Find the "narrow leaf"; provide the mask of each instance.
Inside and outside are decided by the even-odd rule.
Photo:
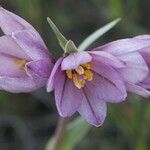
[[[104,34],[115,26],[121,19],[119,18],[107,24],[101,28],[97,30],[89,36],[79,45],[78,49],[79,51],[83,51],[87,49],[91,44]]]
[[[59,42],[59,43],[63,50],[65,50],[65,45],[66,45],[68,40],[64,37],[56,26],[53,22],[48,16],[47,19],[47,20],[49,24],[56,36]]]

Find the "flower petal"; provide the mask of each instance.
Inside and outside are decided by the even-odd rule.
[[[16,15],[11,12],[10,12],[5,9],[1,7],[0,8],[0,26],[4,33],[7,34],[11,34],[11,33],[16,31],[28,29],[32,29],[34,31],[36,30],[28,23],[26,21],[20,17]]]
[[[94,60],[93,66],[92,70],[94,71],[93,80],[91,82],[87,82],[86,85],[90,87],[97,97],[101,100],[103,100],[109,102],[117,103],[122,101],[125,100],[125,99],[127,95],[124,83],[123,83],[122,79],[119,75],[116,70],[111,67],[98,62]]]
[[[65,72],[60,71],[56,78],[57,78],[57,82],[55,84],[55,96],[56,104],[59,114],[63,117],[65,117],[70,116],[76,112],[78,108],[81,103],[82,99],[82,91],[80,90],[76,87],[74,85],[72,81],[68,79],[64,73]]]
[[[42,87],[46,84],[46,80],[45,80],[38,78],[35,79],[34,77],[34,79],[29,77],[19,78],[4,77],[0,77],[0,89],[3,90],[8,91],[14,93],[24,93],[31,92],[38,89]]]
[[[106,103],[103,101],[102,101],[91,92],[94,92],[90,89],[86,88],[87,89],[83,89],[84,96],[81,104],[79,108],[78,107],[78,111],[82,117],[86,119],[86,121],[95,126],[98,127],[102,125],[105,119],[106,115],[107,107],[106,108]]]
[[[19,31],[12,34],[12,36],[17,43],[28,56],[33,60],[37,60],[47,58],[51,57],[50,56],[50,55],[47,48],[46,47],[44,43],[38,35],[33,32],[32,32],[28,30],[23,30],[25,31]]]
[[[34,78],[35,76],[43,78],[47,78],[47,80],[50,75],[50,71],[51,72],[53,66],[50,60],[48,59],[43,59],[45,60],[40,59],[42,60],[32,61],[26,64],[27,72],[28,75]]]
[[[140,86],[147,89],[150,89],[150,73],[149,73],[147,78],[143,81],[138,84]]]
[[[54,86],[56,83],[57,77],[56,79],[58,72],[59,74],[59,70],[61,70],[61,67],[60,66],[63,59],[62,57],[58,59],[53,68],[50,76],[47,84],[47,92],[51,92],[54,88]]]
[[[2,54],[0,54],[0,76],[4,76],[15,77],[22,77],[26,76],[26,74],[24,70],[20,69],[21,67],[20,65],[15,63],[16,58],[10,57],[6,55]]]
[[[137,51],[146,47],[150,46],[150,42],[147,40],[143,40],[135,38],[132,38],[128,39],[123,39],[111,42],[100,47],[94,49],[93,51],[103,51],[108,52],[115,56],[123,55],[128,53]]]
[[[123,68],[119,69],[119,71],[122,76],[125,80],[125,81],[133,83],[138,83],[144,80],[147,76],[149,72],[148,66],[147,65],[145,61],[142,56],[137,52],[133,52],[135,53],[131,53],[124,55],[123,55],[120,57],[119,58],[123,61],[125,62],[127,67],[125,68]]]
[[[63,70],[67,70],[76,69],[79,65],[88,63],[88,62],[92,61],[92,57],[86,52],[75,52],[68,55],[68,56],[64,58],[61,65],[61,69]]]
[[[125,63],[121,61],[116,57],[115,57],[109,53],[102,51],[90,51],[92,52],[88,52],[91,54],[92,58],[97,59],[95,60],[101,63],[105,63],[103,64],[109,65],[116,68],[120,68],[125,67]]]
[[[142,96],[146,98],[150,98],[150,91],[147,90],[140,86],[130,83],[126,83],[127,92],[128,91],[134,93],[135,93]]]
[[[15,40],[10,37],[12,36],[6,35],[5,36],[1,36],[0,39],[0,53],[5,54],[16,57],[16,56],[21,59],[30,60],[32,59],[27,55],[26,55],[15,41]]]

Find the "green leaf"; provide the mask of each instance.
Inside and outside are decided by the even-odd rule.
[[[61,144],[60,149],[61,150],[73,150],[74,146],[78,144],[86,135],[91,128],[91,125],[90,125],[86,122],[80,117],[79,117],[73,121],[68,125],[66,130],[65,135]]]
[[[68,41],[61,33],[57,27],[49,17],[47,17],[47,20],[49,24],[56,36],[59,42],[59,43],[63,50],[65,50],[65,47]]]
[[[79,45],[78,50],[80,51],[84,51],[85,50],[94,42],[100,37],[115,26],[121,19],[119,18],[107,24],[93,33],[89,36]]]

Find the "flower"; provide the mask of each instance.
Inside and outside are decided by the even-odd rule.
[[[54,66],[47,85],[47,91],[49,92],[53,90],[55,91],[55,96],[56,104],[59,114],[63,117],[72,116],[77,110],[82,117],[86,119],[89,123],[98,127],[103,124],[106,114],[107,109],[106,102],[117,103],[125,100],[127,96],[126,90],[132,92],[137,93],[145,97],[150,97],[150,92],[137,84],[141,82],[147,77],[149,73],[149,69],[145,61],[142,56],[138,50],[140,50],[150,46],[150,42],[147,40],[143,40],[135,38],[131,38],[129,39],[124,39],[115,41],[94,49],[91,51],[73,52],[63,57],[59,58]]]
[[[150,42],[148,39],[148,37],[149,37],[150,40],[150,36],[142,36],[138,36],[131,39],[124,39],[115,41],[100,47],[99,47],[93,50],[98,51],[103,51],[107,52],[111,54],[115,57],[121,61],[126,64],[126,67],[118,70],[119,73],[122,77],[125,85],[128,92],[132,92],[142,96],[146,98],[150,97],[150,92],[147,90],[146,89],[150,88],[150,60],[150,45],[149,47]]]
[[[147,64],[150,71],[150,48],[149,46],[145,48],[139,50],[139,52],[142,56]],[[148,76],[141,82],[138,84],[140,86],[144,88],[150,89],[150,72],[149,72]],[[134,38],[139,39],[145,41],[145,40],[149,42],[150,42],[150,35],[141,35]]]
[[[24,20],[18,16],[8,11],[1,7],[0,8],[0,26],[2,30],[4,33],[4,35],[0,37],[0,89],[15,93],[24,92],[30,92],[44,86],[45,85],[47,81],[53,66],[52,63],[52,58],[49,53],[47,48],[37,31],[28,23]]]
[[[58,40],[60,45],[64,51],[64,56],[58,59],[55,64],[47,84],[47,91],[49,92],[53,90],[55,91],[55,96],[56,104],[59,114],[63,117],[67,117],[73,115],[77,111],[91,124],[98,126],[102,125],[106,116],[106,103],[108,102],[117,103],[125,100],[127,96],[127,91],[135,93],[145,97],[150,97],[150,92],[144,88],[142,84],[149,76],[149,66],[145,56],[144,57],[144,50],[150,47],[150,42],[145,38],[140,38],[138,37],[119,40],[106,44],[100,47],[94,49],[90,51],[81,51],[80,46],[79,50],[72,41],[65,38],[50,18],[47,18],[49,24],[56,36]]]

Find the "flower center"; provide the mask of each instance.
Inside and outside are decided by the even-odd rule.
[[[25,70],[26,68],[25,63],[26,65],[27,61],[22,59],[16,59],[15,58],[14,63],[18,65],[20,70]]]
[[[66,70],[66,74],[69,79],[73,80],[75,86],[80,89],[84,87],[86,83],[86,81],[92,81],[93,79],[93,74],[91,70],[91,64],[89,63],[81,65],[76,69],[74,70]]]

